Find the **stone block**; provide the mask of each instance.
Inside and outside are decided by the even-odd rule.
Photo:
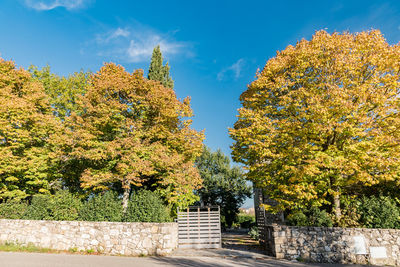
[[[285,258],[285,254],[283,253],[276,253],[275,257],[278,259],[284,259]]]
[[[90,237],[90,235],[86,233],[83,233],[82,236],[83,239],[89,239]]]

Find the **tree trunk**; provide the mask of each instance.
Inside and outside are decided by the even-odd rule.
[[[333,207],[334,209],[335,216],[337,223],[340,220],[341,216],[340,198],[340,193],[338,189],[333,195],[334,201]]]
[[[123,212],[125,214],[126,214],[128,206],[129,197],[131,189],[131,187],[128,181],[123,181],[123,189],[124,189],[122,202]]]
[[[333,191],[332,195],[333,197],[333,203],[332,208],[335,215],[336,224],[337,223],[338,223],[340,219],[342,214],[341,214],[340,195],[341,195],[340,191],[340,187],[337,183],[337,177],[333,176],[331,176],[330,179],[330,185]]]

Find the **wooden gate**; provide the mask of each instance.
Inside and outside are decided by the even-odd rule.
[[[198,206],[190,206],[189,208],[182,210],[178,210],[178,226],[179,248],[221,248],[221,238],[220,215],[220,210],[219,206],[202,207]]]

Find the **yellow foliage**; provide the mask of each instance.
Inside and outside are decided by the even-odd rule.
[[[65,121],[66,129],[65,134],[53,141],[61,145],[59,153],[67,160],[83,161],[85,170],[80,178],[82,187],[97,190],[103,190],[115,183],[120,184],[124,190],[129,191],[131,186],[140,187],[145,183],[152,186],[157,185],[165,198],[171,203],[176,203],[187,198],[201,183],[201,179],[194,165],[194,158],[201,153],[204,134],[190,128],[191,121],[184,118],[192,116],[189,98],[182,101],[177,99],[174,91],[157,82],[148,80],[143,77],[143,72],[139,70],[132,73],[126,72],[123,67],[111,63],[105,65],[90,78],[86,94],[78,100],[78,112],[74,112]]]
[[[22,69],[17,69],[13,62],[0,59],[0,200],[8,198],[24,198],[39,193],[47,193],[50,189],[50,183],[56,178],[52,168],[50,153],[51,151],[51,146],[48,142],[50,136],[59,131],[60,124],[52,114],[52,110],[49,103],[42,84],[33,80],[29,72]]]
[[[355,34],[317,31],[310,41],[302,40],[294,46],[289,46],[268,61],[262,72],[257,74],[257,78],[240,97],[243,108],[239,109],[238,119],[230,133],[235,142],[232,148],[234,159],[246,165],[248,170],[247,177],[259,187],[264,188],[269,196],[279,202],[278,209],[297,208],[312,205],[320,205],[331,202],[331,198],[327,198],[327,193],[332,197],[353,186],[368,186],[391,180],[399,181],[400,166],[399,162],[400,154],[400,45],[389,45],[379,31],[374,30]]]

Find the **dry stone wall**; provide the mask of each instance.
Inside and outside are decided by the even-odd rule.
[[[273,225],[267,227],[266,234],[267,240],[263,241],[266,248],[270,253],[278,258],[294,259],[315,262],[342,263],[373,264],[374,265],[393,265],[400,266],[400,230],[390,229],[341,228],[333,227],[298,227]]]
[[[32,244],[39,247],[61,250],[94,251],[114,255],[166,255],[172,252],[178,246],[178,227],[176,223],[131,223],[109,222],[66,221],[12,220],[0,219],[0,243],[12,242],[24,245]]]

